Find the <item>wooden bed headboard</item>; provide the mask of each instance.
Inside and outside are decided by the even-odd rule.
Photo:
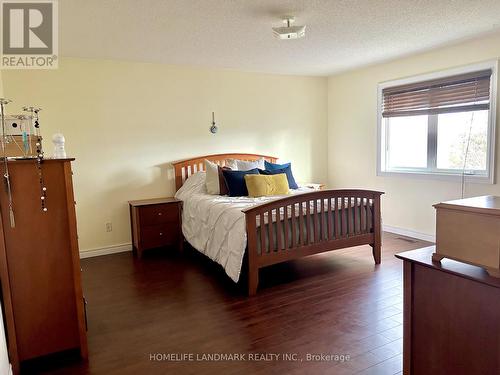
[[[224,167],[226,159],[238,159],[248,161],[254,161],[263,158],[269,162],[274,163],[277,161],[277,157],[255,154],[233,153],[229,153],[227,154],[219,154],[199,156],[195,158],[175,162],[171,163],[174,167],[175,173],[175,179],[176,191],[180,188],[188,177],[197,172],[205,170],[204,161],[206,159]]]

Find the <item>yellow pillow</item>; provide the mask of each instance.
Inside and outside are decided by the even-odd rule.
[[[289,188],[288,180],[285,173],[282,174],[268,175],[264,175],[248,174],[244,176],[249,196],[254,197],[282,195],[288,194]]]

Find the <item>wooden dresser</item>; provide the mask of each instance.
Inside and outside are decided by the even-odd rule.
[[[17,160],[8,162],[11,180],[15,228],[10,227],[8,197],[4,183],[0,184],[0,201],[1,209],[0,232],[0,274],[8,342],[9,357],[15,373],[19,372],[26,363],[39,357],[64,351],[77,352],[83,358],[87,358],[87,344],[84,300],[81,285],[81,274],[77,236],[75,205],[72,182],[71,159],[44,160],[42,164],[43,176],[46,188],[46,202],[47,212],[43,212],[41,206],[39,177],[36,160]],[[2,176],[5,171],[2,163],[0,168]]]
[[[435,250],[433,246],[425,248],[401,253],[395,256],[404,261],[404,303],[403,324],[404,328],[403,347],[403,374],[408,375],[445,375],[500,374],[500,279],[490,276],[483,268],[444,258],[441,262],[432,262],[432,255]]]
[[[434,261],[439,261],[444,258],[452,259],[480,266],[486,269],[490,275],[500,277],[500,197],[490,196],[477,197],[457,200],[440,203],[434,206],[436,210],[436,252],[433,256]]]
[[[149,249],[169,246],[173,246],[181,250],[183,239],[181,228],[181,206],[182,202],[172,197],[152,199],[129,201],[131,219],[132,241],[134,253],[140,258],[143,251]]]

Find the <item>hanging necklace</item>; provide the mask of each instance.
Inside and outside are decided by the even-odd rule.
[[[47,212],[48,210],[46,206],[47,190],[45,185],[43,171],[42,167],[44,155],[42,148],[42,141],[40,132],[39,113],[41,110],[41,108],[29,107],[23,107],[23,110],[31,113],[31,121],[30,128],[32,125],[36,139],[36,163],[39,180],[40,192],[41,206],[42,212]]]
[[[8,143],[14,144],[24,157],[28,156],[27,155],[25,151],[25,146],[21,146],[18,142],[15,137],[15,135],[10,134],[6,134],[7,141],[6,144],[10,144]],[[19,126],[19,131],[22,132],[23,127],[23,123],[27,121],[27,116],[23,115],[14,115],[13,117],[18,120],[19,120],[19,125],[15,122],[11,125],[15,130]]]
[[[7,156],[6,151],[6,146],[7,138],[5,128],[5,105],[11,102],[11,100],[0,98],[0,110],[1,122],[2,138],[1,142],[3,155],[4,171],[5,186],[7,191],[9,208],[9,216],[11,229],[15,227],[15,220],[13,208],[12,192],[11,187]]]

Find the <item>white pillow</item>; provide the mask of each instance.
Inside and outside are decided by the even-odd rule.
[[[218,166],[217,164],[205,159],[204,164],[205,164],[206,178],[205,182],[207,193],[213,195],[219,195],[220,193],[219,175],[218,170]]]
[[[183,201],[189,197],[194,194],[205,193],[206,189],[205,184],[206,173],[204,171],[200,171],[195,173],[185,180],[184,184],[181,187],[175,194],[175,198],[179,199]]]
[[[254,161],[248,161],[236,159],[226,159],[225,162],[226,166],[234,170],[242,171],[246,171],[257,168],[260,169],[265,169],[264,157],[259,159]]]

